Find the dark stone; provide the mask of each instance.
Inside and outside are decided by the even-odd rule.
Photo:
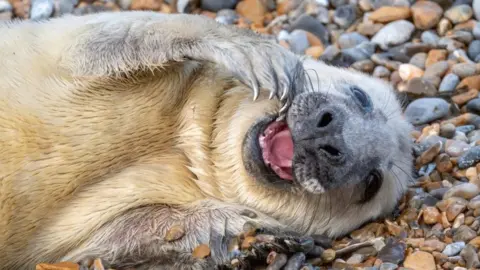
[[[327,46],[329,42],[329,34],[325,26],[318,20],[311,16],[307,14],[303,14],[292,23],[288,31],[291,32],[294,30],[299,29],[307,31],[313,34],[320,39],[325,46]]]
[[[469,167],[473,166],[480,161],[480,146],[475,146],[471,148],[461,156],[459,157],[457,162],[458,164],[458,168],[461,169],[465,169]]]
[[[406,247],[406,244],[395,240],[392,238],[388,238],[386,242],[386,244],[379,252],[377,258],[384,262],[392,263],[396,264],[400,264],[404,259]]]
[[[234,9],[239,1],[237,0],[224,0],[220,1],[216,0],[201,0],[201,9],[215,12],[219,11],[223,9]]]

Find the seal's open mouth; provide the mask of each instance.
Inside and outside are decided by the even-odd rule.
[[[292,136],[287,124],[283,121],[274,121],[268,125],[264,131],[259,137],[259,142],[261,149],[263,158],[265,165],[270,167],[280,178],[287,180],[293,180],[292,169],[292,161],[294,152]]]

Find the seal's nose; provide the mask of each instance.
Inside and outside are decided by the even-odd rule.
[[[298,121],[293,129],[293,137],[299,147],[305,148],[305,150],[316,153],[319,159],[325,160],[333,164],[340,165],[343,159],[346,145],[343,140],[342,132],[343,128],[343,114],[340,108],[336,108],[335,106],[329,106],[329,107],[321,109],[312,115]]]

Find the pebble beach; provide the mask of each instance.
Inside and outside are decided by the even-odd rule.
[[[387,81],[393,85],[403,105],[404,116],[416,127],[410,138],[415,142],[413,153],[415,171],[408,191],[399,203],[397,211],[392,216],[371,222],[341,238],[332,240],[315,236],[294,240],[264,234],[249,224],[245,224],[245,232],[229,245],[230,250],[240,255],[223,269],[348,269],[383,270],[405,269],[420,270],[451,270],[480,269],[480,4],[479,0],[203,0],[0,0],[0,21],[17,20],[40,20],[69,14],[80,15],[105,11],[138,10],[150,10],[165,13],[180,13],[201,14],[221,23],[249,29],[270,36],[287,49],[333,65],[358,70]],[[39,263],[36,270],[98,270],[107,269],[99,259],[87,262],[60,262],[56,264]],[[210,255],[209,246],[201,245],[193,251],[194,256],[204,258]],[[183,237],[184,228],[171,228],[167,237],[171,241]]]

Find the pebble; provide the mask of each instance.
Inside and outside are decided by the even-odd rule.
[[[443,14],[443,10],[440,5],[432,1],[417,1],[411,8],[413,16],[413,20],[416,27],[418,29],[426,30],[435,27],[439,22]]]
[[[439,221],[440,217],[440,213],[436,207],[426,207],[423,212],[423,219],[425,223],[431,225],[435,224]]]
[[[210,254],[210,249],[207,244],[202,244],[196,247],[195,247],[192,253],[192,255],[193,257],[202,259],[209,256]]]
[[[407,256],[403,264],[404,266],[405,267],[410,268],[416,270],[416,269],[429,270],[436,270],[436,267],[434,257],[430,253],[422,251],[415,251],[415,252]]]
[[[468,48],[468,55],[470,58],[471,59],[476,59],[480,54],[480,40],[475,40],[471,42]]]
[[[405,256],[406,244],[404,243],[395,241],[393,238],[389,238],[386,242],[384,247],[380,250],[377,256],[377,258],[381,260],[382,262],[386,262],[396,264],[398,264],[403,261]]]
[[[333,21],[338,25],[343,28],[348,28],[356,19],[356,7],[353,5],[344,5],[337,8],[334,13]]]
[[[397,264],[389,263],[382,263],[379,268],[379,270],[394,270],[398,268],[398,265]]]
[[[329,34],[326,28],[321,22],[317,20],[313,17],[307,14],[303,14],[294,21],[289,28],[288,31],[291,32],[297,29],[304,30],[308,32],[313,34],[322,41],[323,45],[327,45],[329,42]]]
[[[475,76],[470,76],[465,78],[461,81],[457,87],[457,89],[480,89],[480,75],[473,75]]]
[[[426,44],[437,45],[440,39],[440,38],[437,34],[432,31],[425,31],[421,34],[421,38],[422,42]]]
[[[409,94],[413,96],[421,97],[423,96],[428,97],[432,97],[436,95],[438,91],[436,87],[433,83],[429,81],[429,78],[421,77],[423,78],[414,78],[408,81],[405,91]],[[443,113],[443,109],[441,112],[436,112],[439,113]],[[433,79],[434,76],[429,77]]]
[[[427,57],[426,61],[425,66],[428,67],[438,62],[446,60],[448,55],[448,51],[447,50],[439,49],[434,49],[429,51]]]
[[[299,54],[303,54],[307,48],[309,48],[310,45],[308,39],[307,32],[303,30],[297,29],[290,33],[287,40],[290,47],[293,52]]]
[[[352,48],[364,42],[369,42],[368,38],[356,32],[351,32],[353,33],[346,33],[341,35],[337,41],[341,49],[345,49]],[[373,52],[370,54],[373,54],[374,50]]]
[[[372,75],[375,77],[382,78],[386,78],[390,76],[390,71],[386,68],[382,66],[376,66],[374,70]]]
[[[456,75],[452,73],[449,73],[443,78],[439,87],[439,92],[453,92],[458,84],[459,84],[460,80],[459,76]]]
[[[40,20],[47,19],[52,15],[54,7],[54,3],[53,0],[32,0],[32,5],[30,13],[30,19],[35,20]]]
[[[460,63],[453,65],[451,68],[451,72],[455,74],[461,78],[461,79],[475,75],[477,73],[475,64],[469,63]]]
[[[406,7],[396,6],[383,6],[371,13],[368,17],[371,21],[382,23],[386,23],[403,19],[408,19],[411,15],[411,13],[410,8]]]
[[[476,249],[472,245],[468,244],[467,244],[465,248],[462,250],[460,254],[463,259],[465,260],[466,264],[465,266],[469,269],[473,268],[477,268],[480,267],[480,264],[479,257],[478,257]]]
[[[476,39],[480,39],[480,22],[476,22],[475,25],[472,30],[472,33]],[[476,1],[480,1],[480,0],[476,0]],[[478,20],[480,20],[479,18]],[[480,7],[479,8],[480,10]]]
[[[455,232],[452,239],[456,242],[468,242],[473,239],[477,236],[476,232],[469,227],[465,225],[461,225]]]
[[[467,111],[472,112],[479,114],[480,114],[480,98],[476,98],[467,102],[466,107]]]
[[[475,16],[475,17],[479,22],[480,20],[480,0],[473,0],[473,3],[472,3]]]
[[[458,157],[462,155],[466,152],[471,148],[468,144],[462,141],[451,140],[453,141],[447,143],[445,151],[445,152],[452,157]]]
[[[464,22],[468,20],[472,17],[473,13],[472,9],[469,5],[463,4],[461,5],[454,6],[449,9],[445,11],[444,16],[449,19],[452,23],[456,24]]]
[[[457,162],[458,162],[458,167],[461,169],[465,169],[476,164],[480,159],[480,146],[475,146],[470,149],[459,158]]]
[[[450,257],[453,256],[458,255],[465,246],[465,243],[463,242],[453,242],[455,243],[448,244],[442,252],[444,254]]]
[[[201,0],[200,3],[200,7],[204,10],[215,12],[219,11],[223,9],[234,9],[239,1],[237,0],[224,0],[220,1],[214,0]]]
[[[399,20],[387,24],[375,34],[371,40],[374,43],[378,44],[382,49],[387,50],[390,46],[402,44],[408,40],[414,31],[415,27],[412,23],[406,20]]]
[[[425,63],[427,58],[427,54],[422,52],[414,55],[409,61],[409,63],[423,70],[424,68],[425,70]]]
[[[450,105],[444,99],[438,98],[420,98],[410,103],[405,110],[405,115],[408,120],[415,125],[425,124],[432,121],[443,118],[448,114]]]

